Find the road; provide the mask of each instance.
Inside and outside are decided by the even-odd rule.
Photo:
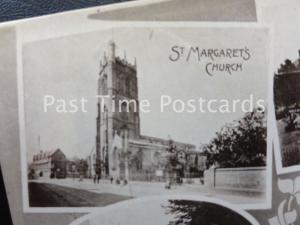
[[[147,21],[151,20],[170,21],[248,21],[256,21],[256,9],[254,0],[170,0],[168,1],[164,0],[164,1],[147,5],[109,11],[100,12],[89,16],[90,19],[107,20],[118,20],[122,21],[127,20],[143,20]]]
[[[75,189],[73,188],[56,185],[55,184],[43,183],[29,182],[29,201],[31,207],[87,207],[104,206],[121,201],[128,199],[131,197],[107,193],[95,193],[84,190]]]
[[[266,200],[263,196],[247,195],[242,195],[237,193],[225,192],[219,191],[215,192],[207,188],[203,185],[197,184],[191,184],[175,185],[170,189],[165,189],[163,182],[151,182],[131,181],[126,185],[118,185],[112,184],[107,180],[101,180],[99,184],[94,184],[91,179],[84,179],[81,183],[78,179],[72,180],[74,179],[41,179],[32,181],[32,183],[37,183],[42,185],[43,189],[42,190],[45,195],[49,192],[52,198],[60,198],[59,195],[68,195],[68,200],[72,201],[76,202],[76,206],[79,204],[86,204],[84,200],[83,203],[77,203],[80,201],[79,197],[87,198],[87,202],[93,201],[93,195],[99,199],[93,203],[104,204],[108,204],[130,198],[134,198],[147,196],[168,195],[183,195],[187,194],[192,195],[199,195],[218,198],[229,202],[241,204],[247,204],[262,203]],[[73,193],[75,193],[75,196],[73,200]],[[70,204],[67,200],[66,204]],[[49,191],[45,188],[50,188]],[[66,192],[63,190],[69,190]],[[78,190],[79,194],[76,194]],[[50,198],[49,201],[53,201]],[[82,191],[83,194],[79,193]],[[63,205],[63,200],[61,200]]]

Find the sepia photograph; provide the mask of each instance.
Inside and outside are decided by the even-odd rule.
[[[280,65],[277,71],[274,75],[274,98],[276,117],[277,129],[279,138],[280,150],[280,160],[279,162],[283,168],[296,168],[298,165],[300,168],[300,153],[299,149],[300,145],[300,138],[299,140],[300,128],[299,120],[300,104],[299,106],[300,101],[298,93],[299,93],[300,81],[300,63],[299,59],[300,55],[300,49],[299,52],[299,57],[293,60],[287,59],[282,63]]]
[[[300,84],[300,29],[297,25],[300,11],[297,0],[184,0],[124,0],[46,1],[25,3],[17,1],[3,3],[0,15],[0,53],[1,94],[2,140],[0,154],[0,210],[3,214],[1,224],[48,225],[247,225],[296,225],[299,219],[300,159],[300,99],[298,95]]]
[[[24,128],[22,152],[23,168],[23,198],[28,211],[52,211],[74,209],[87,211],[94,207],[100,207],[127,200],[148,196],[183,194],[205,196],[226,201],[247,208],[266,208],[270,203],[271,184],[270,151],[267,128],[269,59],[268,53],[269,29],[258,27],[179,27],[137,25],[102,29],[96,31],[49,38],[27,42],[22,45],[22,93]]]
[[[299,111],[298,106],[300,103],[298,95],[299,91],[300,83],[299,77],[300,73],[300,68],[299,64],[300,54],[298,41],[300,37],[299,28],[291,25],[299,15],[299,9],[294,7],[295,1],[291,1],[288,5],[283,1],[278,0],[273,4],[268,6],[270,10],[264,10],[261,16],[267,24],[272,21],[274,25],[273,43],[274,47],[271,53],[273,56],[272,62],[273,84],[273,99],[275,112],[273,116],[274,124],[274,132],[273,136],[276,170],[277,174],[287,174],[300,171],[299,130]],[[279,14],[274,11],[275,8],[280,8],[280,12]],[[294,35],[289,35],[292,31]]]

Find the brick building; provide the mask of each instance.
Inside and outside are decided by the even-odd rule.
[[[34,155],[33,157],[33,161],[31,167],[39,177],[64,178],[65,178],[66,174],[66,172],[67,162],[65,154],[59,149],[57,149],[53,151],[42,151],[39,153]]]

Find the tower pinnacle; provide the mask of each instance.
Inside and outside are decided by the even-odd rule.
[[[114,42],[114,41],[111,40],[109,43],[109,60],[115,60],[115,50],[116,46]]]

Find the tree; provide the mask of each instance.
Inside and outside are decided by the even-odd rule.
[[[168,154],[167,153],[166,162],[166,166],[165,170],[167,171],[171,183],[175,181],[177,183],[181,183],[182,180],[181,179],[183,175],[183,165],[179,157],[179,152],[177,148],[172,139],[170,139],[168,144],[168,148],[166,150]]]
[[[284,62],[284,64],[281,64],[279,69],[278,70],[279,73],[287,72],[295,70],[296,68],[295,64],[289,59],[286,59]]]
[[[87,161],[83,159],[79,159],[81,160],[77,161],[77,165],[78,171],[80,174],[85,176],[87,173],[89,167]]]
[[[142,150],[141,149],[139,150],[134,154],[132,154],[129,160],[129,164],[130,168],[136,171],[141,171],[143,168],[143,159],[144,155]]]
[[[173,146],[173,142],[171,139],[169,142],[169,145],[167,149],[166,148],[167,153],[166,160],[165,170],[167,173],[169,178],[170,178],[171,180],[174,175],[174,168],[176,164],[176,158]]]
[[[285,130],[286,132],[293,131],[297,128],[298,123],[297,122],[297,117],[296,113],[291,113],[288,108],[286,108],[285,113],[285,118],[282,120],[286,123]]]
[[[256,109],[252,112],[246,113],[243,118],[233,123],[224,125],[222,128],[211,141],[211,142],[203,147],[204,153],[207,157],[208,165],[217,164],[221,167],[240,167],[261,166],[265,166],[266,152],[266,142],[267,134],[265,113]]]
[[[172,215],[174,219],[170,221],[168,225],[230,225],[250,225],[252,224],[240,215],[233,211],[229,209],[219,205],[207,202],[203,202],[186,200],[168,200],[169,204],[166,206],[162,206],[166,209],[166,213]]]
[[[177,166],[179,162],[178,163],[177,153],[177,149],[173,141],[174,140],[169,140],[168,148],[166,149],[168,153],[167,162],[167,166],[172,168],[176,168],[176,166]]]

